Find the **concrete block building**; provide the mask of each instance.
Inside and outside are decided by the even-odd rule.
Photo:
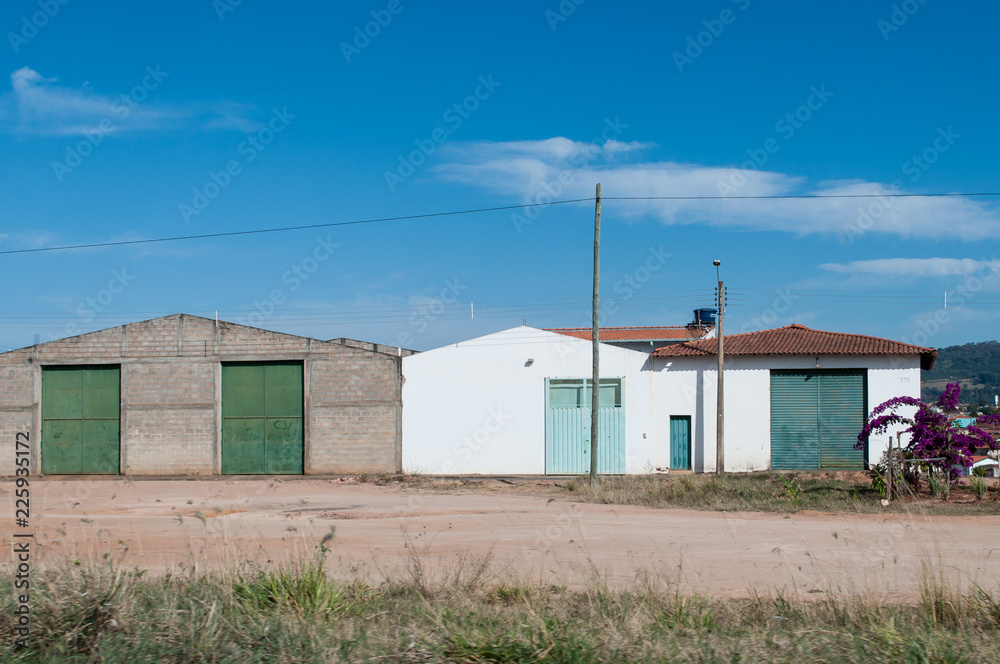
[[[400,471],[401,467],[401,360],[409,351],[345,339],[322,341],[193,316],[178,314],[40,344],[0,355],[0,475],[14,475],[15,434],[27,431],[30,440],[32,473],[50,474],[202,475],[225,474],[323,474]]]

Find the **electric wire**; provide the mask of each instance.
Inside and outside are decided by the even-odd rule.
[[[453,211],[438,212],[326,223],[191,235],[102,242],[6,250],[0,251],[0,255],[9,255],[123,246],[204,239],[211,239],[315,229],[443,217],[538,207],[570,204],[594,201],[594,197],[582,198]],[[612,201],[697,200],[769,200],[824,199],[893,198],[972,197],[1000,197],[1000,192],[933,192],[929,193],[832,194],[787,194],[731,196],[696,196],[690,195],[670,196],[602,197],[602,200]]]

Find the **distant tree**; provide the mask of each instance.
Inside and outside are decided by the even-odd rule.
[[[979,415],[974,424],[964,428],[953,426],[947,414],[957,409],[961,386],[955,383],[949,383],[935,406],[909,396],[896,397],[881,404],[872,411],[864,428],[858,435],[855,449],[863,449],[870,436],[884,433],[892,425],[909,425],[903,432],[910,435],[910,442],[906,447],[916,459],[940,458],[952,481],[957,480],[963,469],[973,465],[972,455],[980,448],[997,449],[997,443],[992,436],[977,425],[1000,422],[1000,415]],[[907,407],[916,407],[916,412],[912,419],[897,412]]]

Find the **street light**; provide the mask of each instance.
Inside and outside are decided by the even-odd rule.
[[[725,468],[724,453],[724,360],[723,331],[724,309],[724,286],[720,274],[721,260],[713,260],[717,275],[717,310],[717,336],[718,340],[717,365],[717,420],[716,443],[716,473],[720,475],[724,473]]]

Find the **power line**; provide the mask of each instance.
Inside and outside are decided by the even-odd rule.
[[[201,239],[209,239],[347,226],[443,217],[588,202],[596,199],[592,197],[462,210],[316,224],[192,235],[92,243],[0,251],[0,255],[11,255],[80,249],[100,248]],[[895,198],[965,197],[999,197],[1000,192],[938,192],[934,193],[830,194],[797,194],[726,196],[657,196],[635,197],[602,197],[603,200],[637,201],[670,200],[765,200],[822,199]]]
[[[771,200],[794,199],[844,199],[867,198],[904,198],[959,197],[1000,197],[1000,192],[975,192],[971,193],[951,192],[938,192],[936,193],[891,193],[869,194],[786,194],[764,195],[726,196],[656,196],[634,197],[601,197],[605,200]]]
[[[22,254],[79,249],[98,248],[200,239],[207,239],[314,229],[419,219],[470,214],[585,202],[593,199],[586,198],[540,203],[533,203],[466,210],[439,212],[391,217],[273,228],[194,235],[83,244],[0,251],[0,255]]]

